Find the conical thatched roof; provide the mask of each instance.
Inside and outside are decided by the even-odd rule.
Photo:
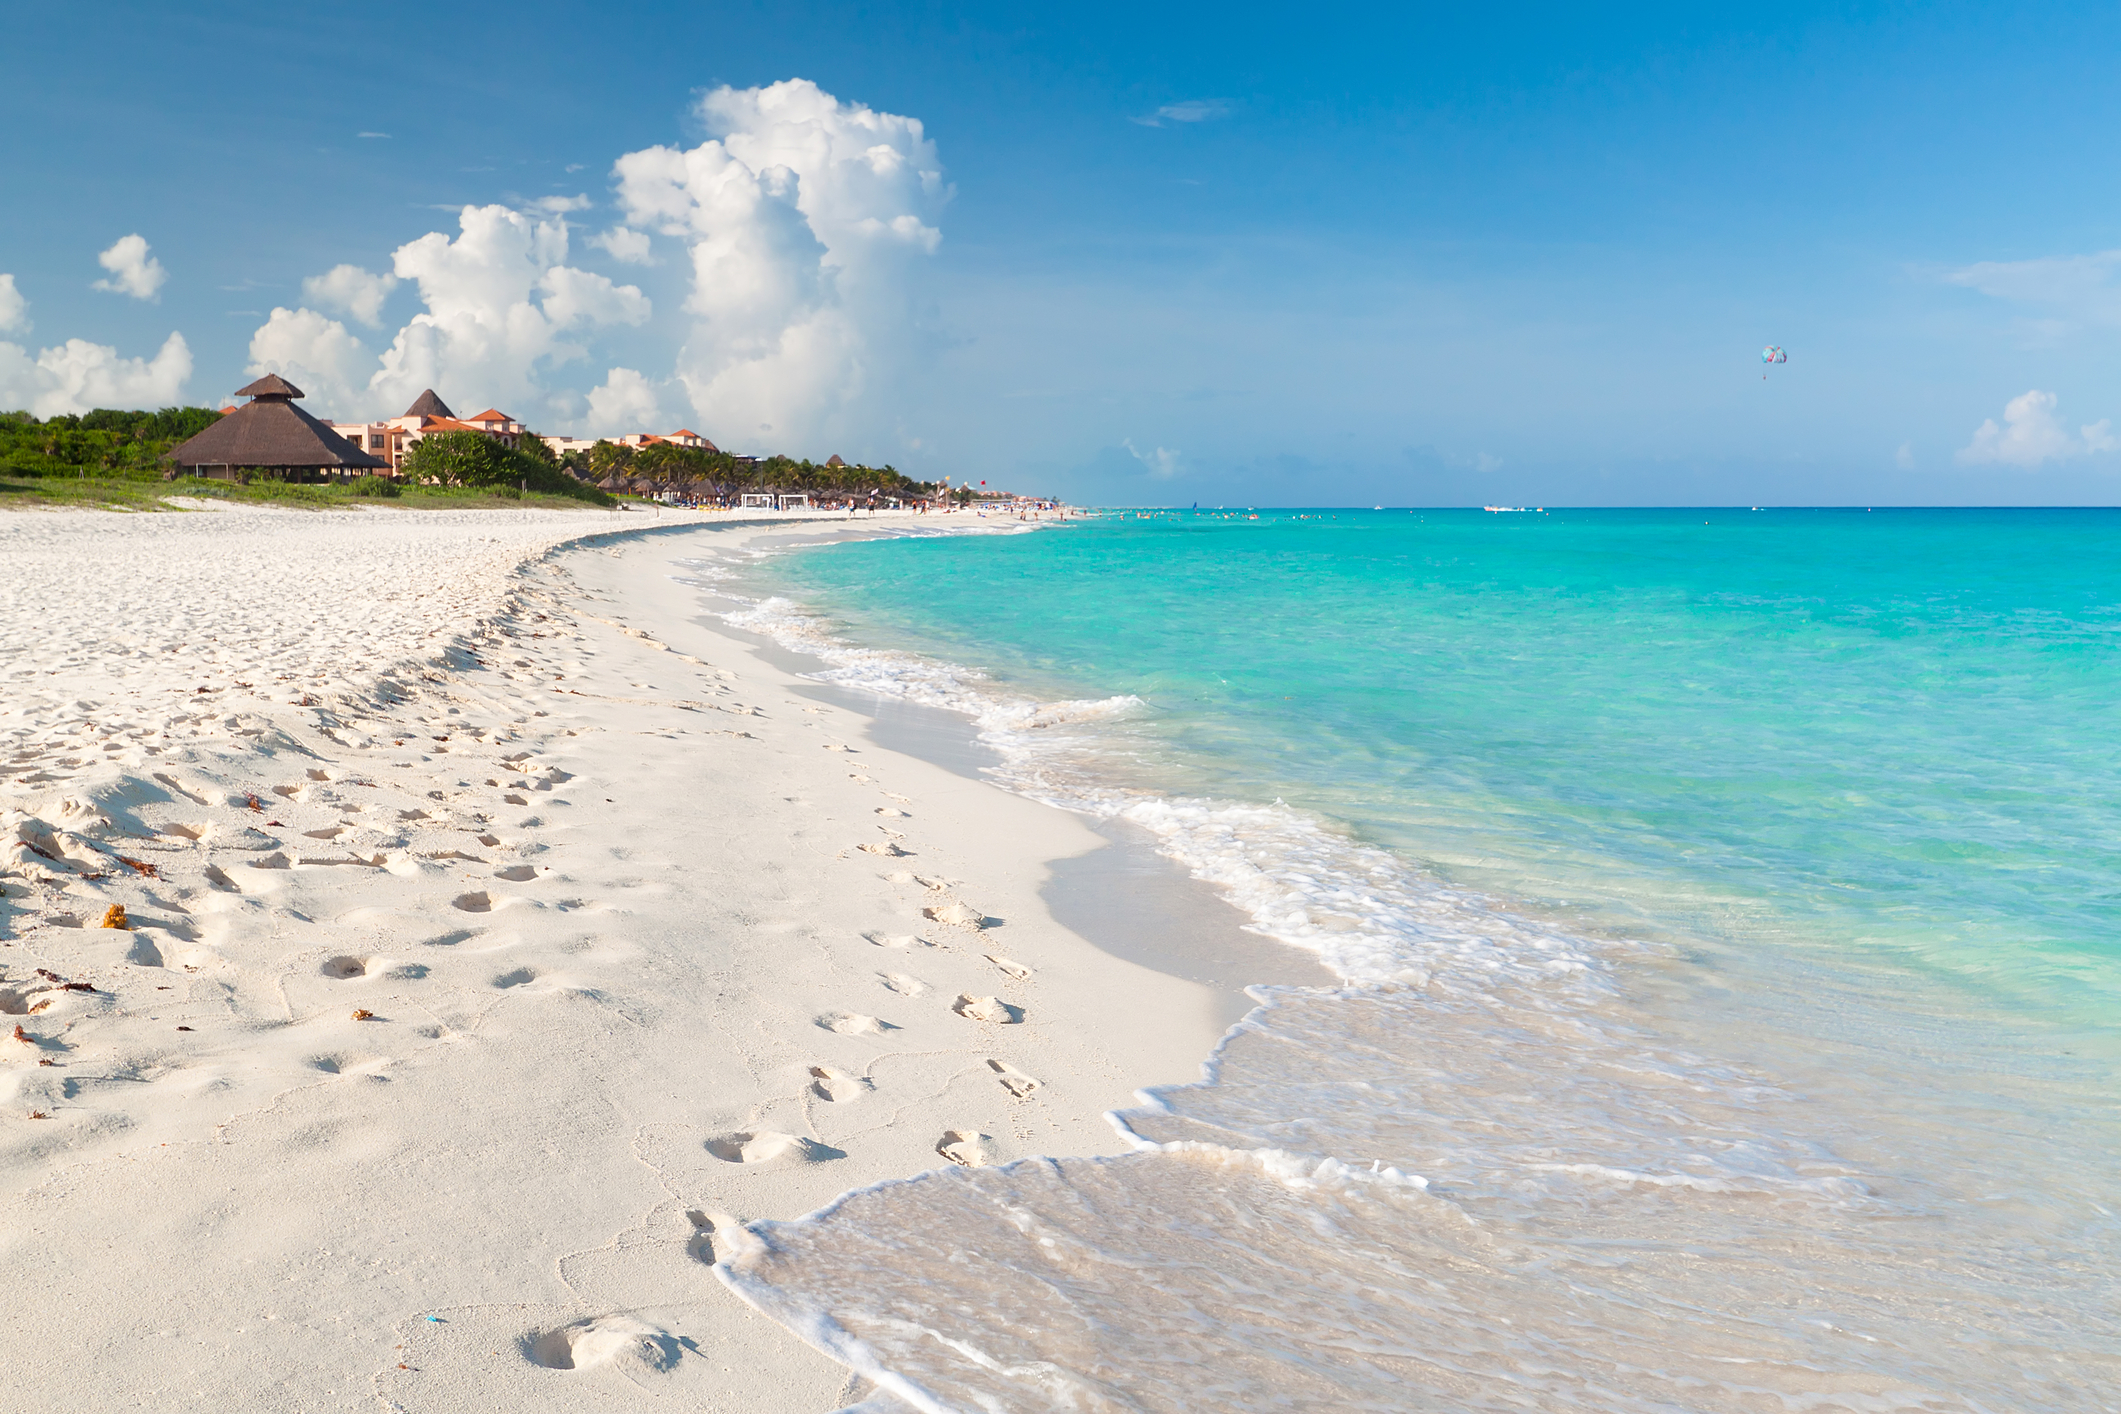
[[[168,457],[181,466],[216,465],[265,468],[317,468],[386,469],[387,463],[362,451],[290,402],[279,398],[258,400],[223,418],[173,450]]]
[[[290,382],[276,374],[269,373],[263,377],[238,391],[235,396],[255,398],[283,398],[300,399],[307,395]]]
[[[834,468],[843,468],[847,465],[838,454],[832,454],[824,465]]]
[[[446,418],[454,418],[454,414],[432,389],[426,389],[401,416],[422,416]]]

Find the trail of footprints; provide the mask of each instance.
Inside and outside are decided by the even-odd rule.
[[[169,877],[163,894],[188,898],[186,874],[206,891],[272,902],[298,867],[338,866],[411,880],[443,868],[462,880],[445,902],[465,926],[434,931],[417,945],[446,950],[485,935],[491,914],[542,893],[536,886],[560,876],[537,861],[544,820],[523,810],[558,804],[549,794],[571,775],[539,758],[576,733],[549,721],[520,688],[503,687],[485,699],[439,675],[361,710],[319,710],[303,725],[267,724],[299,750],[298,732],[314,732],[331,759],[291,780],[255,780],[275,760],[225,751],[140,775],[161,788],[163,805],[148,811],[156,841],[125,846],[161,867],[133,880],[111,867],[117,830],[109,819],[83,820],[53,838],[51,879],[10,893],[22,942],[75,942],[98,910],[77,895]],[[880,877],[913,890],[931,927],[918,932],[869,932],[851,940],[887,966],[869,968],[885,1006],[935,1008],[963,1027],[975,1068],[1014,1102],[1031,1102],[1042,1082],[978,1046],[1026,1020],[1025,1006],[996,993],[1028,983],[1033,970],[998,953],[977,953],[993,971],[993,986],[938,990],[918,975],[920,956],[958,955],[997,923],[957,897],[951,881],[902,869]],[[318,1080],[384,1079],[403,1044],[438,1038],[444,1027],[390,1027],[382,997],[393,984],[433,984],[431,966],[380,950],[317,948],[299,965],[378,1046],[327,1044],[302,1062]],[[571,1369],[617,1361],[660,1370],[676,1359],[667,1332],[625,1318],[599,1317],[529,1336],[523,1353],[548,1369]],[[171,970],[164,994],[202,972],[233,982],[236,966],[208,949],[189,949],[183,910],[133,904],[156,931],[138,934],[134,961]],[[845,1155],[819,1137],[750,1125],[706,1137],[705,1152],[734,1168],[829,1161]],[[885,803],[871,807],[880,838],[857,846],[864,854],[912,860],[901,826],[915,820],[915,801],[880,786],[865,768],[849,772],[852,784],[875,787]],[[808,1066],[802,1092],[810,1102],[837,1107],[859,1104],[880,1091],[875,1076],[822,1062]],[[533,653],[522,638],[576,636],[555,607],[555,617],[529,611],[471,636],[475,651]],[[84,1008],[91,1003],[57,982],[0,988],[0,1010],[35,1026],[54,1003]],[[443,971],[497,1001],[541,982],[537,967],[484,963],[473,981],[461,964]],[[939,1160],[973,1168],[996,1161],[994,1142],[971,1126],[942,1131],[932,1146]],[[814,1025],[834,1035],[888,1040],[902,1026],[863,1009],[819,1013]],[[547,690],[580,665],[567,659],[537,663],[515,656],[500,676]],[[712,1262],[711,1222],[695,1214],[694,1254]],[[733,675],[673,653],[711,672],[710,694],[731,699]],[[44,1064],[62,1067],[76,1060],[88,1036],[80,1032]],[[40,912],[65,934],[20,926],[26,915]],[[763,718],[758,708],[731,701],[708,704],[726,712]],[[594,905],[545,897],[536,906],[562,908]],[[855,749],[834,740],[825,747],[860,759]],[[654,649],[664,647],[638,631],[617,626]],[[347,931],[326,923],[319,936]]]
[[[952,881],[903,869],[879,876],[887,883],[917,888],[928,899],[919,912],[936,926],[931,935],[873,930],[857,935],[864,944],[912,959],[916,953],[958,953],[954,943],[976,940],[998,922],[955,896]],[[820,1140],[762,1128],[742,1128],[708,1137],[703,1146],[716,1158],[733,1165],[816,1162],[842,1154]],[[984,991],[962,991],[928,1002],[983,1030],[1023,1023],[1027,1014],[1024,1005]],[[842,1107],[878,1092],[879,1082],[872,1076],[820,1063],[807,1067],[806,1098],[818,1103]],[[878,1014],[850,1009],[830,1009],[813,1017],[814,1027],[837,1036],[887,1038],[905,1027]],[[996,1159],[992,1140],[972,1128],[947,1129],[932,1147],[938,1156],[960,1166],[980,1167]],[[1041,1087],[1041,1082],[1000,1057],[986,1056],[979,1066],[1012,1101],[1028,1101]],[[934,993],[934,987],[909,970],[871,969],[875,982],[899,1003],[913,1003]],[[893,804],[873,807],[873,814],[890,821],[912,820],[911,798],[884,789],[865,771],[853,771],[848,778],[855,785],[874,786]],[[977,954],[994,969],[995,981],[1004,987],[1025,984],[1034,975],[1031,968],[998,952]],[[906,836],[884,825],[891,838],[856,846],[861,852],[909,857],[914,853],[898,844]],[[804,705],[805,714],[823,715],[828,709]],[[838,743],[827,743],[828,749],[852,750]]]
[[[474,925],[403,942],[446,949],[482,934],[483,916],[517,904],[564,911],[596,903],[556,898],[536,886],[559,877],[538,856],[545,820],[518,812],[573,777],[550,759],[576,735],[518,687],[433,674],[332,703],[229,712],[229,704],[167,715],[158,731],[128,733],[120,773],[70,779],[71,768],[102,762],[55,756],[49,744],[18,737],[13,764],[41,794],[0,800],[15,811],[24,851],[6,862],[0,984],[19,972],[53,976],[54,1003],[30,996],[9,1040],[33,1048],[45,1076],[24,1092],[31,1120],[55,1119],[82,1086],[68,1075],[98,1061],[108,1042],[98,1022],[156,1020],[187,1036],[170,1055],[171,1074],[210,1060],[231,1016],[250,1029],[348,1020],[379,1043],[379,1050],[328,1046],[293,1063],[313,1077],[379,1075],[401,1051],[444,1036],[447,1025],[389,1026],[387,996],[423,1017],[438,1014],[400,988],[429,981],[433,967],[398,956],[343,950],[371,905],[404,915],[407,883],[430,898],[438,876],[462,881],[443,901]],[[539,979],[530,966],[500,972],[468,957],[443,969],[444,991],[462,999],[506,993]],[[489,652],[509,638],[560,636],[564,624],[519,602],[503,616],[471,631],[473,648]],[[260,1088],[246,1107],[302,1081],[271,1064],[252,1068]],[[244,899],[236,913],[200,909],[198,898]],[[316,978],[292,1005],[285,988]],[[287,772],[294,752],[319,763]],[[80,793],[35,804],[55,787]],[[216,1005],[196,1013],[191,1002],[210,993]],[[185,1102],[167,1086],[153,1103]],[[339,942],[305,950],[303,935]],[[0,1010],[19,993],[0,985]],[[118,705],[90,714],[116,722]]]

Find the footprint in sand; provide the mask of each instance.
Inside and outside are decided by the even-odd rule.
[[[475,891],[459,895],[451,901],[453,907],[465,912],[489,912],[493,906],[493,901],[485,891]]]
[[[712,1241],[716,1229],[725,1223],[733,1224],[733,1220],[725,1216],[713,1215],[701,1210],[690,1210],[684,1215],[694,1230],[686,1245],[686,1254],[710,1266],[717,1260]]]
[[[860,844],[856,847],[859,851],[887,857],[910,857],[910,852],[889,841]]]
[[[1021,981],[1027,979],[1032,973],[1032,969],[1005,957],[989,954],[985,958],[1013,980]]]
[[[882,1035],[886,1030],[901,1029],[872,1015],[833,1011],[822,1014],[814,1020],[818,1027],[843,1035]]]
[[[330,958],[323,962],[320,968],[321,975],[338,980],[348,980],[365,977],[381,970],[385,964],[382,958],[367,958],[351,955],[338,955]]]
[[[496,870],[493,877],[510,882],[527,882],[535,880],[541,876],[536,868],[526,865],[515,865]]]
[[[522,967],[495,977],[491,985],[497,989],[509,989],[525,985],[536,980],[538,974],[530,968]]]
[[[999,1084],[1014,1098],[1026,1098],[1039,1087],[1041,1082],[1017,1070],[1004,1061],[997,1059],[989,1059],[986,1064],[996,1076]]]
[[[926,916],[933,920],[947,925],[968,927],[976,929],[984,928],[986,923],[985,915],[961,902],[952,901],[947,903],[925,909]]]
[[[820,1065],[810,1067],[811,1084],[808,1089],[819,1098],[829,1102],[842,1103],[858,1099],[873,1087],[873,1083],[866,1079],[831,1067]]]
[[[934,946],[926,940],[916,935],[889,935],[874,932],[861,935],[875,946],[896,949],[903,949],[919,946]]]
[[[534,1364],[553,1370],[577,1370],[615,1363],[623,1369],[662,1374],[676,1368],[684,1353],[684,1346],[667,1331],[627,1316],[609,1315],[584,1320],[559,1329],[525,1336],[520,1343],[523,1354]]]
[[[715,1157],[729,1163],[752,1165],[786,1161],[809,1163],[845,1157],[845,1152],[806,1138],[773,1131],[736,1131],[707,1139],[704,1147]]]
[[[909,812],[890,807],[877,807],[874,813],[880,816],[890,818],[911,818]]]
[[[904,974],[892,973],[878,973],[878,980],[889,991],[910,997],[919,995],[928,990],[927,986],[916,979]]]
[[[979,1022],[995,1024],[1012,1024],[1020,1022],[1024,1015],[1023,1009],[1004,1002],[995,997],[960,994],[951,1008],[956,1014]]]
[[[968,1167],[982,1167],[991,1161],[991,1152],[988,1146],[988,1137],[975,1131],[951,1130],[945,1133],[935,1146],[936,1153],[953,1163]]]

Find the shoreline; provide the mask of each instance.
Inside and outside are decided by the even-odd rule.
[[[1256,986],[1338,987],[1344,983],[1312,954],[1256,932],[1252,921],[1217,890],[1159,851],[1152,833],[1130,821],[1060,811],[1079,819],[1105,842],[1089,852],[1047,862],[1054,875],[1041,893],[1056,920],[1113,956],[1206,987],[1217,994],[1216,1013],[1225,1031],[1259,1004],[1246,990]],[[805,681],[794,690],[867,717],[867,737],[879,747],[923,760],[970,780],[992,785],[983,771],[1004,761],[1000,753],[981,741],[973,723],[958,712],[834,683]],[[755,631],[715,622],[712,631],[752,644],[765,661],[805,678],[822,661]],[[744,602],[704,589],[700,591],[734,605]]]
[[[251,510],[166,519],[64,511],[40,518],[10,633],[12,681],[49,681],[0,716],[18,751],[1,803],[10,838],[0,984],[25,1035],[1,1071],[0,1166],[18,1207],[0,1254],[48,1296],[5,1317],[0,1374],[54,1388],[93,1367],[98,1401],[265,1409],[284,1387],[315,1408],[621,1408],[648,1390],[763,1409],[828,1410],[860,1394],[845,1372],[734,1299],[708,1270],[723,1223],[812,1212],[845,1191],[951,1164],[1126,1150],[1102,1116],[1144,1087],[1194,1078],[1226,1025],[1227,991],[1100,948],[1055,916],[1056,865],[1119,849],[1080,820],[904,750],[950,733],[831,706],[724,626],[699,623],[698,593],[667,572],[685,530],[771,536],[789,523],[609,526],[604,512],[503,527],[432,512],[341,519]],[[105,562],[133,568],[131,588],[91,609],[68,590]],[[219,633],[193,604],[247,594],[256,600]],[[126,907],[127,929],[94,926],[110,903]],[[1095,890],[1119,888],[1132,866],[1104,870]]]

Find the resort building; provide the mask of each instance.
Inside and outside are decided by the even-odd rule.
[[[386,462],[294,405],[305,392],[276,374],[269,374],[238,391],[237,396],[251,398],[248,404],[230,409],[217,421],[167,454],[175,466],[170,475],[186,474],[238,481],[258,473],[290,481],[318,481],[348,477],[386,469]]]
[[[656,445],[669,445],[712,452],[720,450],[711,440],[687,428],[670,434],[652,434],[641,432],[606,438],[578,438],[555,435],[541,438],[558,458],[573,452],[586,452],[602,441],[636,449]]]
[[[528,432],[524,424],[493,408],[469,418],[458,419],[432,389],[425,390],[400,417],[376,422],[331,424],[332,429],[368,454],[382,458],[393,473],[400,472],[405,456],[426,436],[453,431],[480,432],[514,449]]]

